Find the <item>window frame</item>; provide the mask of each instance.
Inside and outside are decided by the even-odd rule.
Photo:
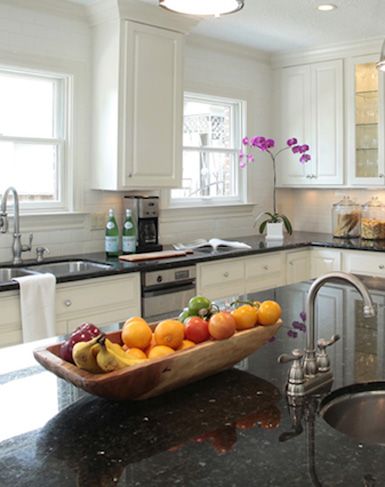
[[[232,136],[234,140],[232,148],[220,148],[204,146],[200,147],[188,146],[182,145],[182,175],[183,173],[183,155],[185,151],[198,152],[204,152],[208,154],[217,153],[225,153],[234,155],[234,185],[237,194],[233,196],[220,196],[218,197],[206,196],[186,198],[178,198],[172,197],[172,190],[167,191],[167,207],[172,208],[214,206],[223,206],[243,204],[247,201],[247,196],[246,171],[242,172],[240,170],[239,164],[237,164],[238,156],[242,146],[242,134],[246,133],[246,116],[247,102],[241,99],[227,96],[220,96],[194,91],[185,91],[183,98],[183,105],[187,99],[194,101],[220,104],[221,103],[233,106],[233,127]]]
[[[19,201],[20,209],[26,214],[34,214],[52,212],[67,212],[72,210],[73,202],[73,190],[71,189],[70,176],[72,173],[72,157],[70,157],[71,151],[69,143],[72,121],[73,75],[59,72],[48,69],[32,68],[24,66],[13,66],[0,64],[0,73],[6,73],[18,75],[19,77],[43,79],[49,79],[54,83],[55,95],[55,103],[53,117],[54,137],[42,137],[12,136],[0,134],[0,141],[11,141],[29,144],[48,145],[57,147],[57,160],[56,175],[57,199],[52,201]],[[1,187],[0,190],[5,190],[7,187]],[[0,192],[0,201],[3,195]]]

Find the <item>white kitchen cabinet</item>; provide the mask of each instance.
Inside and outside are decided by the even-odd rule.
[[[204,263],[197,265],[197,294],[202,295],[212,300],[232,296],[236,296],[245,293],[245,284],[244,280],[245,272],[245,264],[243,258],[236,258],[232,259],[226,259],[214,262]]]
[[[69,283],[58,284],[56,290],[56,331],[57,335],[69,333],[84,322],[91,322],[98,326],[109,324],[126,320],[130,316],[140,315],[141,310],[140,303],[140,273],[133,273],[116,276],[78,281]],[[0,292],[0,347],[22,343],[22,332],[20,308],[19,291]]]
[[[284,251],[272,254],[265,254],[256,256],[252,256],[245,258],[245,292],[249,293],[282,286],[286,283],[285,270],[285,256]]]
[[[138,273],[115,276],[111,276],[103,278],[91,279],[68,283],[58,284],[56,294],[56,310],[58,333],[66,334],[71,332],[78,326],[84,322],[91,322],[97,326],[123,321],[132,316],[140,315],[140,277]]]
[[[177,187],[181,185],[182,161],[183,94],[182,74],[183,70],[182,50],[183,44],[183,35],[174,31],[127,20],[100,23],[93,27],[95,49],[94,53],[93,141],[93,185],[94,189],[121,190]]]
[[[385,131],[384,118],[384,74],[376,69],[376,64],[378,60],[378,54],[349,58],[347,64],[347,102],[348,146],[349,150],[348,155],[349,164],[348,169],[348,180],[350,184],[360,186],[384,186],[385,170],[384,163],[384,135]]]
[[[310,252],[307,248],[306,250],[287,252],[286,257],[286,283],[290,284],[310,279]]]
[[[381,252],[357,251],[344,251],[343,254],[342,270],[348,272],[370,276],[385,277],[385,254]]]
[[[341,270],[341,251],[336,249],[326,249],[312,248],[310,251],[310,278],[317,278],[329,272]]]
[[[311,161],[303,165],[299,161],[299,154],[294,154],[289,150],[280,154],[277,166],[277,180],[278,186],[326,186],[343,184],[343,60],[334,60],[326,62],[283,68],[279,74],[280,78],[281,95],[279,113],[279,139],[283,145],[290,137],[296,137],[300,144],[308,144],[310,148]]]

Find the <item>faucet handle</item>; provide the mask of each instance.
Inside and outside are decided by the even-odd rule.
[[[23,253],[24,252],[32,250],[32,243],[33,239],[33,235],[32,232],[29,236],[29,244],[27,245],[23,244],[21,249]]]
[[[278,363],[286,363],[293,362],[289,372],[287,388],[287,394],[290,396],[303,396],[305,392],[304,389],[305,380],[303,364],[302,363],[302,359],[304,355],[304,352],[298,349],[294,349],[291,354],[283,354],[278,357]]]
[[[44,247],[37,247],[35,251],[36,251],[36,258],[37,262],[42,262],[44,259],[44,254],[46,251],[49,255],[50,252],[48,248]]]
[[[8,221],[7,214],[6,212],[2,212],[1,214],[0,212],[0,227],[1,233],[7,233],[8,229]]]
[[[337,334],[332,336],[330,340],[322,339],[322,338],[318,340],[317,345],[319,351],[317,354],[317,366],[318,372],[324,373],[330,371],[330,361],[327,353],[326,348],[336,343],[340,339],[340,335]]]

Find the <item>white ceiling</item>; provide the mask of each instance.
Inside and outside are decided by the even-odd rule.
[[[318,47],[377,37],[385,37],[385,0],[245,0],[245,6],[240,12],[219,18],[204,19],[194,27],[193,33],[231,42],[266,51],[275,52]],[[321,12],[316,9],[317,5],[330,2],[334,4],[339,8],[330,12]],[[91,5],[96,0],[69,0],[84,5]],[[138,0],[149,4],[158,5],[158,0]]]

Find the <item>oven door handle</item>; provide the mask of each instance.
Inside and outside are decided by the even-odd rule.
[[[170,287],[164,287],[161,289],[148,291],[144,290],[143,293],[143,298],[149,298],[163,295],[177,293],[187,291],[193,289],[195,289],[195,282],[192,282],[187,284],[178,286]]]

